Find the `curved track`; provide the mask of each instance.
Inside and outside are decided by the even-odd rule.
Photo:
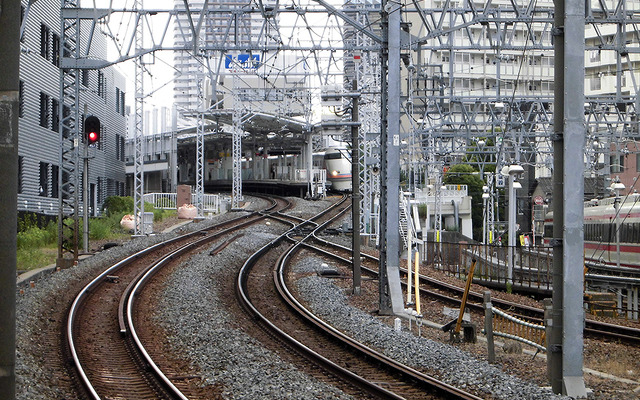
[[[91,282],[77,295],[69,311],[66,330],[68,349],[79,382],[88,398],[97,399],[119,398],[134,399],[174,399],[201,398],[200,389],[184,380],[178,385],[171,382],[154,363],[138,337],[134,324],[135,316],[134,305],[137,291],[151,275],[164,266],[181,256],[225,235],[229,235],[236,230],[265,219],[270,214],[290,207],[290,203],[279,200],[278,204],[274,201],[271,206],[260,213],[255,212],[200,231],[193,232],[158,244],[133,255],[112,266]],[[159,346],[152,341],[151,346]],[[162,351],[156,347],[153,351]]]
[[[607,340],[618,340],[631,344],[640,344],[640,329],[588,319],[585,322],[585,335],[595,338],[599,338]],[[421,293],[426,296],[430,296],[454,305],[459,306],[464,289],[424,275],[420,275]],[[518,316],[530,321],[540,323],[543,319],[544,313],[542,309],[532,307],[501,299],[492,298],[492,303],[496,306],[505,310],[510,310]],[[351,249],[325,240],[317,236],[313,236],[316,242],[321,243],[322,247],[307,245],[307,246],[324,255],[338,260],[345,263],[350,264]],[[378,257],[363,253],[361,257],[363,261],[362,266],[363,271],[373,276],[377,276]],[[474,292],[470,292],[467,301],[467,307],[485,313],[482,303],[484,295]],[[406,271],[401,269],[401,273],[406,274]],[[404,286],[405,279],[402,280]]]
[[[285,269],[287,261],[296,253],[300,245],[285,245],[284,238],[295,242],[296,238],[309,239],[316,232],[328,224],[331,220],[321,223],[307,221],[294,227],[283,235],[258,251],[247,261],[238,275],[237,286],[237,297],[251,316],[280,343],[325,369],[338,378],[346,381],[357,390],[356,395],[360,398],[368,397],[397,399],[401,398],[424,399],[477,399],[477,397],[452,387],[392,360],[374,350],[352,340],[316,318],[296,301],[287,288],[285,280]],[[336,211],[335,219],[341,212]],[[279,303],[273,300],[279,298]]]

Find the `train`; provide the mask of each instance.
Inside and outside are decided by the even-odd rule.
[[[330,190],[342,192],[348,192],[352,191],[351,154],[346,148],[330,147],[321,152],[317,153],[319,157],[322,157],[322,168],[326,169],[326,181],[331,183]]]
[[[640,269],[640,194],[634,194],[620,198],[609,198],[587,202],[584,209],[584,255],[586,264],[601,264]],[[544,223],[544,230],[545,244],[549,244],[552,237],[553,211],[546,215]]]

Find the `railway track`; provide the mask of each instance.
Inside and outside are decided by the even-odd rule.
[[[358,398],[477,398],[388,359],[374,351],[358,344],[317,320],[291,296],[287,287],[287,264],[301,249],[310,247],[309,241],[315,240],[317,232],[348,210],[348,205],[341,203],[328,215],[308,220],[285,214],[286,204],[273,203],[269,208],[217,226],[173,239],[134,255],[113,266],[91,282],[77,297],[69,315],[67,326],[70,359],[74,361],[75,374],[86,398],[118,398],[199,399],[211,398],[209,388],[203,388],[201,378],[184,370],[184,365],[172,367],[170,359],[157,364],[154,360],[157,354],[163,352],[149,332],[138,333],[136,327],[145,317],[135,311],[140,288],[160,269],[173,262],[187,257],[187,253],[208,243],[214,243],[210,254],[216,254],[241,235],[237,229],[266,219],[288,224],[292,229],[257,253],[244,266],[254,265],[252,274],[241,272],[237,283],[251,294],[247,296],[255,305],[244,305],[245,309],[255,308],[258,313],[251,319],[265,319],[260,323],[274,336],[280,336],[279,330],[289,332],[277,340],[294,353],[323,368],[317,374],[343,388],[346,384]],[[331,256],[350,262],[348,249],[332,246]],[[364,255],[364,271],[377,267],[377,259]],[[282,300],[277,303],[273,300],[276,294]]]
[[[135,300],[141,287],[161,268],[215,240],[230,235],[239,229],[265,219],[271,213],[276,213],[292,205],[281,198],[264,210],[227,221],[204,230],[193,232],[158,244],[133,255],[110,267],[78,293],[69,311],[66,329],[67,350],[75,371],[78,384],[87,398],[96,399],[118,398],[135,399],[157,398],[164,399],[208,398],[201,395],[202,389],[193,383],[194,379],[179,379],[180,383],[175,383],[166,376],[178,377],[182,372],[178,369],[162,372],[149,354],[162,351],[157,340],[147,337],[146,344],[152,349],[145,349],[139,336],[148,335],[145,331],[139,334],[135,327],[137,321],[145,317],[134,312]]]
[[[337,378],[349,382],[358,398],[473,399],[478,398],[401,364],[351,339],[316,318],[296,301],[288,289],[285,277],[287,264],[301,247],[301,243],[347,210],[343,208],[332,212],[334,217],[320,216],[312,222],[308,221],[294,226],[287,232],[255,253],[244,265],[238,276],[237,285],[237,297],[247,311],[273,339],[285,347],[329,371]]]
[[[585,336],[607,340],[620,341],[631,344],[640,344],[640,329],[588,319],[585,322]],[[458,307],[462,299],[463,288],[423,275],[420,275],[420,288],[422,296],[428,296]],[[545,310],[493,297],[492,301],[493,305],[531,322],[539,323],[543,321],[544,311]],[[306,245],[325,256],[347,264],[351,264],[351,249],[341,245],[325,240],[318,235],[314,235],[314,241],[321,246]],[[368,254],[362,253],[362,271],[372,276],[377,276],[378,258]],[[482,302],[483,294],[471,291],[467,299],[467,307],[480,313],[484,313]],[[406,277],[406,270],[401,269],[401,273]],[[407,279],[402,279],[403,284]]]

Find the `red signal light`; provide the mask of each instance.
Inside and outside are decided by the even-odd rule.
[[[89,145],[90,144],[93,144],[97,142],[99,140],[99,136],[98,133],[94,132],[89,132],[87,136]]]
[[[84,128],[86,143],[90,145],[95,144],[100,141],[100,134],[101,126],[100,121],[97,117],[93,116],[88,116],[84,122]]]

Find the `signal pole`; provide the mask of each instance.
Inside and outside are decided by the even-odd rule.
[[[83,180],[82,184],[83,190],[83,252],[88,254],[89,248],[89,215],[88,211],[89,183],[88,149],[89,143],[87,136],[87,118],[85,118],[83,122],[83,130],[85,134],[83,136],[84,140],[83,151]],[[84,110],[84,115],[87,116],[87,106],[85,103]]]
[[[361,273],[360,218],[360,192],[359,145],[359,129],[358,112],[359,98],[357,80],[353,80],[352,90],[354,93],[351,100],[352,112],[351,110],[352,124],[351,128],[352,140],[351,158],[352,166],[352,240],[353,274],[353,295],[361,295]]]

